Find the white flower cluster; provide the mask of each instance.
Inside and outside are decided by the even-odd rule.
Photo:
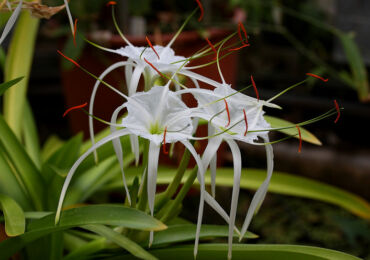
[[[241,238],[245,235],[252,218],[264,199],[273,170],[273,156],[272,147],[269,143],[268,133],[270,126],[264,119],[263,106],[276,107],[276,105],[245,95],[235,90],[225,82],[219,69],[222,82],[217,82],[202,75],[193,72],[191,67],[187,67],[189,59],[181,56],[176,56],[171,46],[176,37],[166,46],[152,46],[148,39],[149,47],[135,47],[127,39],[123,37],[128,46],[115,50],[103,48],[108,51],[125,57],[125,61],[115,63],[105,70],[100,76],[94,87],[90,102],[89,112],[92,116],[95,96],[98,88],[105,76],[117,68],[124,67],[128,95],[120,94],[126,101],[115,110],[111,118],[111,134],[94,144],[94,133],[92,117],[90,117],[90,131],[93,144],[91,148],[77,160],[71,169],[65,181],[58,206],[57,219],[59,216],[67,188],[76,169],[82,161],[99,147],[108,142],[112,142],[121,168],[127,198],[130,203],[130,198],[123,168],[123,153],[120,142],[120,137],[129,135],[132,149],[136,157],[136,164],[139,160],[139,137],[147,139],[149,143],[147,173],[147,189],[149,208],[152,216],[154,211],[158,162],[161,146],[170,143],[180,142],[188,149],[196,161],[198,168],[197,178],[200,184],[200,200],[194,252],[196,256],[202,220],[204,203],[206,202],[222,216],[229,225],[229,258],[231,258],[232,239],[234,230],[238,232]],[[258,140],[263,140],[266,149],[267,159],[267,177],[254,196],[246,216],[245,221],[240,232],[235,226],[235,220],[239,194],[242,163],[240,151],[236,141],[259,145]],[[232,152],[234,168],[234,183],[229,214],[215,201],[216,157],[217,151],[224,140]],[[195,137],[198,119],[206,120],[208,124],[208,137]],[[203,154],[199,156],[190,140],[208,139],[208,144]],[[205,189],[204,175],[209,166],[211,170],[212,182],[212,196]],[[197,101],[197,107],[188,107],[182,100],[183,94],[191,94]],[[179,75],[184,76],[194,84],[197,88],[188,88],[179,81]],[[156,85],[158,77],[164,77],[169,81],[163,86]],[[203,89],[198,86],[200,81],[213,87],[213,90]],[[145,83],[144,91],[138,92],[139,81],[142,77]],[[123,110],[128,113],[118,122],[118,115]],[[149,240],[153,242],[153,232]],[[176,87],[170,89],[171,83]]]

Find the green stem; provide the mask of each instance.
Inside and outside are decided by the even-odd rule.
[[[168,202],[170,200],[177,190],[180,184],[190,160],[190,152],[186,149],[184,153],[181,161],[177,171],[174,178],[167,188],[163,193],[159,195],[155,206],[156,210],[162,208],[164,204]]]
[[[138,194],[139,200],[137,208],[142,211],[146,211],[148,198],[147,195],[147,174],[144,174],[143,176],[141,187]],[[149,142],[148,140],[144,140],[144,149],[143,153],[142,172],[146,171],[147,173],[148,158],[149,146]]]
[[[186,195],[192,186],[197,176],[198,167],[195,167],[190,174],[184,184],[180,191],[171,205],[167,211],[163,215],[160,219],[163,223],[166,223],[171,217],[174,212],[176,212],[177,209],[180,204],[184,199]]]

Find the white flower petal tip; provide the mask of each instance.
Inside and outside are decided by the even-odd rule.
[[[0,38],[0,46],[5,39],[13,27],[21,11],[22,6],[23,2],[23,0],[21,0],[11,16],[10,17],[5,26]]]

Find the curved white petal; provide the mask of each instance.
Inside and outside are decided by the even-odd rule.
[[[126,65],[125,68],[125,77],[127,86],[127,90],[129,88],[130,82],[132,76],[133,70],[133,66],[129,65]],[[128,62],[131,62],[130,58],[129,60],[128,58]]]
[[[6,24],[4,29],[0,38],[0,45],[6,37],[14,25],[21,11],[23,0],[21,0],[11,16],[10,17]]]
[[[202,222],[204,208],[205,190],[205,186],[204,177],[205,171],[203,167],[202,162],[199,156],[190,142],[186,140],[182,140],[181,143],[185,144],[184,145],[190,152],[194,158],[197,164],[198,168],[198,175],[197,173],[198,180],[200,184],[200,201],[198,213],[198,217],[197,224],[195,241],[194,250],[194,257],[196,258],[198,247],[199,242],[200,230]]]
[[[122,148],[120,140],[120,137],[118,137],[114,139],[113,138],[112,142],[116,156],[119,162],[120,168],[122,175],[123,182],[126,193],[127,199],[130,205],[131,205],[131,200],[129,191],[127,185],[124,171],[123,166],[123,155]],[[112,124],[116,124],[118,115],[121,110],[126,107],[126,104],[124,104],[120,106],[113,112],[111,119]],[[110,128],[112,134],[116,132],[117,131],[115,126],[113,125]]]
[[[105,76],[114,70],[120,67],[128,65],[132,65],[132,63],[128,62],[118,62],[108,67],[99,77],[102,81],[105,77]],[[93,88],[93,90],[90,98],[89,107],[89,115],[93,115],[93,110],[96,93],[101,82],[97,80]],[[94,137],[94,133],[93,118],[94,117],[90,116],[88,120],[89,120],[89,127],[90,137],[92,144],[93,146],[95,142]],[[94,153],[94,157],[96,163],[98,160],[97,154],[95,150]]]
[[[228,242],[228,259],[231,259],[232,252],[232,248],[233,234],[235,226],[235,222],[237,207],[238,200],[240,187],[241,167],[241,156],[239,148],[236,143],[236,142],[230,139],[225,140],[228,144],[231,150],[233,158],[234,170],[234,180],[232,194],[230,213],[229,231]]]
[[[203,76],[199,74],[195,73],[191,71],[186,70],[186,68],[181,70],[180,70],[179,74],[185,75],[186,76],[190,78],[193,78],[199,81],[201,81],[212,86],[217,87],[222,87],[222,84],[211,79]]]
[[[66,10],[68,17],[68,19],[69,21],[72,34],[73,35],[75,34],[74,27],[73,19],[69,8],[68,0],[64,0]]]
[[[126,129],[122,129],[102,139],[95,144],[90,148],[82,155],[80,157],[74,164],[69,171],[65,180],[63,186],[60,196],[56,214],[55,222],[58,223],[60,216],[63,203],[66,193],[67,190],[71,180],[75,172],[78,167],[87,156],[91,154],[94,150],[110,141],[117,138],[128,134],[130,132]]]
[[[134,70],[132,75],[130,81],[128,89],[128,96],[132,96],[135,92],[136,93],[138,87],[139,81],[144,69],[145,68],[141,66],[137,66]]]
[[[150,142],[148,156],[148,177],[147,175],[148,180],[147,184],[148,200],[149,207],[152,217],[154,214],[154,206],[156,190],[157,171],[158,169],[158,160],[159,156],[160,146],[159,146],[153,142]],[[153,235],[154,235],[153,231],[150,232],[149,247],[150,247],[153,241]]]
[[[216,183],[216,178],[217,160],[217,151],[216,151],[211,159],[209,164],[210,164],[211,182],[211,193],[213,197],[215,197]],[[213,126],[210,124],[208,124],[208,136],[211,136],[215,134],[215,132]],[[207,167],[208,166],[204,166],[206,170]]]
[[[130,141],[131,149],[135,156],[135,165],[137,166],[139,162],[140,156],[139,142],[138,137],[137,135],[131,134],[130,137]]]
[[[273,149],[271,144],[266,144],[265,146],[266,150],[267,162],[267,176],[265,180],[258,189],[255,194],[251,202],[251,204],[248,210],[241,232],[240,241],[248,229],[248,228],[255,211],[261,204],[267,192],[269,183],[273,172]],[[269,138],[265,138],[265,142],[269,142]]]

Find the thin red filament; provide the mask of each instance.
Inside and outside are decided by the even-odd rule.
[[[108,6],[115,5],[118,4],[114,1],[110,1],[105,5]]]
[[[256,97],[259,102],[259,94],[254,80],[252,74],[251,76],[251,80],[256,96]]]
[[[163,153],[167,155],[168,153],[168,151],[166,149],[166,140],[167,126],[166,126],[164,130],[163,143]]]
[[[224,127],[228,127],[230,124],[231,118],[230,117],[230,113],[227,101],[226,100],[225,98],[224,101],[227,114],[228,120],[228,121],[227,125]]]
[[[244,23],[239,22],[238,30],[239,36],[241,40],[242,43],[244,44],[248,44],[248,36],[245,28],[243,24]],[[244,41],[241,35],[240,28],[243,32],[245,37],[245,39]]]
[[[245,126],[246,124],[246,129],[244,133],[244,135],[245,137],[248,131],[248,123],[245,109],[243,109],[244,116]]]
[[[298,153],[300,153],[302,148],[302,138],[300,128],[297,124],[296,127],[298,131],[299,139],[299,146]]]
[[[334,100],[335,107],[337,111],[337,117],[334,122],[335,123],[337,123],[339,119],[341,114],[340,113],[340,109],[338,104],[336,100]]]
[[[207,37],[205,38],[207,42],[215,54],[215,59],[217,59],[217,50],[216,49],[209,39]]]
[[[159,60],[160,58],[160,57],[157,52],[154,48],[151,42],[147,36],[146,35],[146,40],[151,48],[154,52],[158,58]]]
[[[76,46],[76,37],[77,27],[77,23],[78,19],[75,19],[74,25],[73,40],[74,46]]]
[[[68,109],[64,112],[63,117],[65,117],[70,111],[82,108],[87,106],[88,103],[86,101],[86,103],[72,107]]]
[[[145,58],[144,57],[144,61],[148,63],[161,77],[165,79],[166,78],[156,67]]]
[[[324,79],[324,78],[315,74],[310,73],[306,73],[307,76],[309,76],[322,80],[323,82],[327,82],[328,80],[328,78]]]
[[[56,51],[63,57],[74,64],[78,67],[80,68],[80,66],[77,62],[72,59],[68,57],[58,50]]]
[[[235,48],[230,49],[227,51],[236,51],[246,47],[250,46],[250,44],[243,44],[242,46]]]
[[[199,23],[203,18],[204,14],[204,9],[202,4],[201,4],[200,0],[196,0],[197,3],[200,9],[201,13],[198,19]]]

